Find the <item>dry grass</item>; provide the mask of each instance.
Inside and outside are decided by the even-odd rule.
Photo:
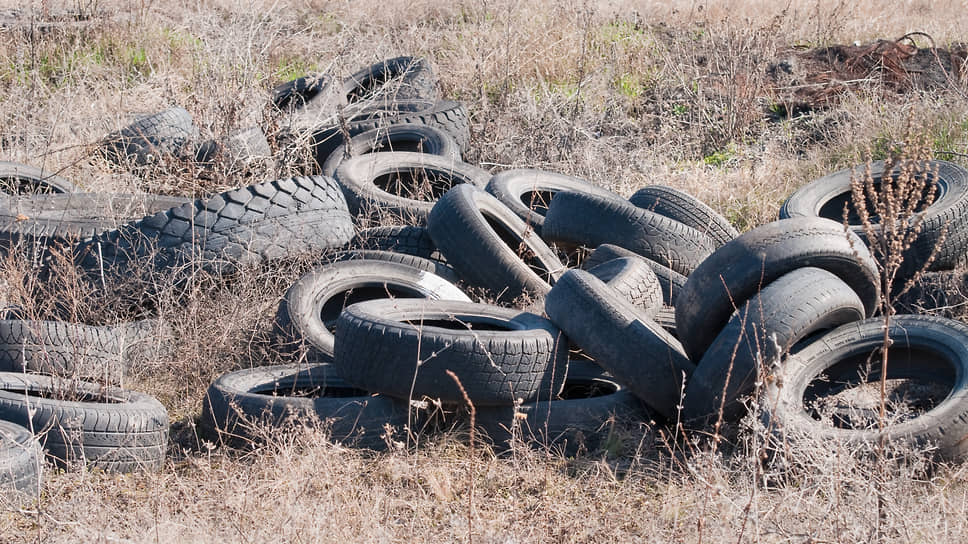
[[[472,150],[464,159],[491,169],[536,167],[577,175],[626,195],[648,183],[661,183],[689,191],[726,215],[743,230],[774,218],[780,202],[804,181],[859,162],[865,149],[884,150],[901,136],[910,117],[925,128],[934,151],[968,152],[968,103],[957,93],[908,94],[885,101],[875,87],[854,89],[827,113],[770,122],[767,115],[774,98],[765,87],[765,67],[783,47],[896,38],[912,30],[927,32],[939,46],[962,40],[968,17],[960,2],[842,2],[822,0],[784,10],[773,2],[724,2],[701,9],[697,3],[475,2],[181,1],[132,3],[109,0],[73,2],[0,3],[0,10],[18,8],[38,23],[80,8],[85,22],[0,28],[0,158],[47,167],[92,192],[147,190],[195,197],[292,173],[286,165],[202,173],[188,163],[135,175],[111,166],[92,152],[99,138],[140,114],[179,104],[191,112],[205,137],[219,137],[241,127],[282,122],[264,108],[269,87],[316,69],[344,75],[382,58],[404,54],[426,55],[436,65],[444,96],[463,100],[472,114]],[[172,416],[173,438],[169,465],[158,474],[115,476],[92,473],[51,474],[37,504],[1,509],[0,541],[287,541],[468,541],[467,516],[476,542],[647,541],[676,542],[852,542],[873,540],[878,511],[875,489],[882,495],[881,535],[891,541],[963,542],[968,534],[968,491],[964,467],[942,467],[926,474],[915,457],[884,470],[820,443],[795,452],[806,473],[780,476],[758,462],[762,433],[743,431],[739,442],[708,452],[706,444],[664,438],[660,429],[632,426],[614,448],[575,458],[517,447],[508,458],[468,451],[460,434],[420,437],[421,446],[376,455],[329,444],[317,428],[282,435],[251,452],[235,452],[205,439],[195,426],[206,386],[223,371],[279,361],[264,345],[278,299],[307,263],[245,272],[228,284],[193,282],[186,292],[163,291],[158,308],[178,339],[173,353],[133,371],[126,385],[159,396]],[[67,280],[61,288],[79,316],[118,320]],[[9,277],[30,276],[29,267],[15,261],[3,264]],[[12,287],[6,299],[40,304]],[[468,480],[474,484],[473,511],[467,508]]]

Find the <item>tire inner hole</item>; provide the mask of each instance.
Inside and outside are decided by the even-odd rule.
[[[848,209],[847,223],[855,226],[862,225],[857,206],[853,199],[851,191],[847,190],[835,196],[823,204],[819,211],[819,216],[838,221],[843,221],[843,214],[844,206],[847,205]],[[930,185],[925,184],[916,209],[917,213],[922,211],[935,201],[927,202],[927,197],[930,189]],[[874,205],[870,198],[865,194],[865,207],[871,212],[870,217],[874,224],[880,223],[880,216],[874,213]],[[880,193],[882,184],[880,179],[875,179],[875,191]]]
[[[438,171],[427,168],[415,168],[413,169],[403,169],[376,177],[373,182],[378,188],[388,193],[413,200],[424,201],[428,202],[437,200],[453,186],[464,181],[450,173]]]
[[[364,152],[364,154],[376,152],[389,151],[398,151],[424,153],[428,146],[425,145],[427,138],[417,137],[385,136],[374,142],[372,146]]]
[[[468,330],[481,331],[507,331],[511,329],[494,322],[482,321],[474,321],[456,317],[453,319],[409,319],[401,321],[416,327],[435,327],[449,330],[464,331]]]
[[[482,212],[487,223],[507,246],[513,250],[518,257],[522,259],[527,266],[545,282],[551,284],[553,281],[551,274],[546,265],[540,260],[532,249],[526,244],[522,238],[513,232],[502,222],[493,217],[486,212]]]
[[[319,315],[324,325],[330,332],[334,332],[337,319],[344,308],[355,303],[371,300],[394,298],[426,298],[424,294],[416,289],[403,286],[384,283],[373,285],[362,285],[348,289],[329,298],[320,308]]]
[[[279,397],[277,396],[308,398],[345,398],[366,397],[370,395],[367,391],[347,386],[307,385],[298,384],[284,385],[274,383],[258,387],[249,392],[261,395]]]
[[[106,404],[119,404],[124,402],[123,400],[107,396],[99,395],[72,390],[69,388],[46,389],[30,388],[4,388],[3,391],[35,398],[40,398],[67,401]]]
[[[54,194],[56,191],[47,185],[43,185],[31,178],[16,176],[5,176],[0,178],[0,193],[14,195],[31,195]]]
[[[605,380],[595,379],[572,379],[568,378],[565,382],[564,387],[558,398],[561,400],[576,400],[592,398],[604,396],[616,393],[619,388],[613,383]]]
[[[530,210],[543,217],[547,214],[548,208],[555,191],[527,191],[521,195],[520,199]]]
[[[803,406],[813,419],[828,423],[837,428],[860,430],[878,429],[880,399],[881,349],[869,355],[856,355],[837,363],[812,380],[803,394]],[[942,355],[931,350],[915,348],[890,348],[888,355],[888,370],[885,385],[885,423],[891,425],[911,420],[933,409],[951,394],[955,377],[953,367],[946,363]]]

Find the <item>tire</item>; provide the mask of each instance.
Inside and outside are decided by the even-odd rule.
[[[402,56],[384,60],[357,71],[343,82],[342,91],[347,103],[354,103],[369,100],[401,101],[412,100],[436,101],[441,97],[437,87],[438,82],[431,65],[426,59]]]
[[[0,491],[4,491],[3,495],[8,496],[5,491],[16,491],[28,496],[39,496],[42,479],[43,457],[43,451],[40,444],[30,431],[22,426],[8,421],[0,421]]]
[[[494,174],[485,189],[503,203],[528,224],[533,226],[536,232],[541,235],[544,218],[554,194],[563,191],[580,192],[599,195],[608,198],[621,198],[620,196],[579,178],[535,169],[514,169]]]
[[[276,365],[240,370],[223,374],[209,386],[203,405],[202,423],[231,444],[262,443],[267,436],[260,432],[262,424],[274,428],[295,424],[305,424],[308,418],[316,418],[328,427],[331,439],[345,444],[376,449],[386,448],[385,425],[391,425],[399,433],[387,438],[393,439],[405,435],[408,422],[408,404],[385,396],[371,394],[354,388],[338,377],[332,365],[326,364],[308,365]]]
[[[389,215],[413,224],[424,224],[436,201],[454,186],[467,183],[483,190],[490,176],[485,170],[450,158],[419,153],[401,152],[386,152],[358,156],[345,160],[337,170],[335,178],[343,188],[350,211],[355,215],[362,214],[370,216]],[[396,187],[391,193],[391,185]]]
[[[348,306],[337,320],[335,362],[340,375],[357,387],[403,399],[436,398],[445,403],[465,404],[461,388],[444,371],[452,370],[475,406],[512,405],[518,398],[527,401],[551,398],[561,391],[568,364],[567,344],[560,332],[551,322],[535,314],[483,304],[447,301],[403,300],[370,300]]]
[[[457,284],[461,279],[452,267],[444,263],[412,255],[390,251],[376,250],[349,250],[341,252],[335,257],[334,261],[361,260],[372,260],[398,263],[433,274],[453,284]]]
[[[618,245],[646,257],[687,276],[714,250],[714,243],[709,237],[683,224],[647,210],[640,209],[623,200],[579,193],[559,192],[553,198],[543,226],[543,237],[547,240],[568,244],[592,247],[607,243]]]
[[[343,246],[351,239],[355,231],[341,191],[331,178],[314,176],[275,180],[225,192],[207,199],[199,199],[106,232],[87,242],[79,244],[76,252],[79,265],[93,275],[100,276],[102,270],[121,277],[131,276],[137,268],[130,266],[148,264],[147,273],[162,271],[176,276],[181,270],[195,266],[220,274],[235,271],[239,265],[256,265],[266,260],[277,259],[302,252],[319,251]]]
[[[393,152],[397,151],[425,153],[444,157],[458,163],[462,162],[460,149],[453,137],[440,128],[429,125],[403,123],[366,131],[352,137],[348,146],[342,146],[333,151],[320,167],[322,175],[333,176],[342,162],[347,158],[378,152]]]
[[[968,456],[968,443],[962,439],[968,434],[968,328],[962,323],[942,318],[919,315],[895,315],[888,333],[893,342],[889,352],[888,379],[908,379],[945,387],[947,391],[934,406],[917,417],[888,423],[882,434],[876,428],[838,428],[830,421],[819,420],[816,405],[832,392],[858,383],[858,368],[863,365],[875,384],[879,380],[881,355],[879,349],[883,344],[883,319],[879,317],[844,325],[827,333],[787,359],[775,380],[769,381],[760,404],[764,409],[762,420],[773,431],[780,449],[806,439],[834,446],[848,446],[852,451],[866,444],[869,451],[876,449],[882,435],[890,445],[899,443],[923,451],[929,445],[936,447],[933,455],[944,460],[962,463]],[[864,362],[873,359],[869,369]]]
[[[184,108],[174,107],[142,118],[124,128],[105,137],[100,146],[106,158],[121,165],[132,164],[139,166],[145,166],[157,163],[169,156],[180,156],[185,145],[198,139],[199,132],[190,115]]]
[[[787,273],[767,285],[738,309],[707,350],[689,380],[683,401],[683,420],[695,428],[711,427],[720,416],[724,422],[737,422],[745,413],[743,399],[753,393],[757,383],[765,379],[763,370],[782,364],[781,359],[801,340],[818,331],[828,330],[844,324],[865,319],[864,307],[856,293],[835,275],[822,269],[805,267]]]
[[[448,191],[433,208],[428,219],[428,231],[436,245],[465,281],[492,291],[498,300],[511,301],[525,294],[534,297],[543,297],[563,271],[564,267],[553,250],[521,219],[494,197],[480,189],[469,185],[460,185]]]
[[[669,421],[675,421],[682,387],[694,370],[694,365],[689,361],[678,342],[653,320],[630,304],[604,283],[585,271],[573,269],[565,273],[548,294],[545,301],[545,311],[554,324],[560,327],[571,340],[647,405]]]
[[[701,201],[687,193],[667,186],[657,185],[652,185],[641,188],[629,198],[629,202],[638,207],[649,210],[689,226],[710,237],[714,242],[717,248],[739,235],[738,231],[721,215]]]
[[[582,265],[583,269],[588,270],[607,261],[624,257],[634,257],[644,260],[654,272],[662,290],[663,303],[667,306],[674,306],[680,291],[686,283],[687,277],[667,267],[627,249],[611,244],[603,244],[594,249]]]
[[[676,322],[680,340],[692,360],[699,361],[715,337],[725,325],[735,308],[740,306],[760,289],[790,271],[807,266],[820,268],[835,274],[859,295],[868,317],[876,309],[879,298],[879,275],[877,265],[867,248],[857,236],[844,230],[843,226],[827,219],[806,217],[776,221],[753,229],[724,245],[706,259],[692,274],[678,297],[676,307]]]
[[[0,202],[0,244],[10,247],[23,242],[39,244],[59,243],[64,244],[87,240],[98,234],[115,228],[128,221],[189,202],[187,198],[146,194],[75,193],[10,198]]]
[[[120,336],[125,369],[132,372],[136,373],[148,363],[163,360],[170,360],[174,353],[175,341],[173,332],[166,322],[160,319],[141,319],[112,326],[111,330]]]
[[[601,280],[618,293],[630,303],[652,317],[663,305],[661,286],[657,277],[650,267],[639,257],[625,257],[611,260],[588,269],[589,273]]]
[[[357,302],[382,298],[423,298],[453,300],[469,302],[469,298],[457,287],[436,275],[400,263],[366,260],[349,260],[321,266],[304,275],[289,288],[280,303],[275,318],[276,339],[279,345],[294,348],[305,344],[308,350],[307,356],[310,361],[317,362],[331,361],[334,354],[334,330],[336,321],[344,307]]]
[[[220,162],[232,167],[271,157],[272,153],[264,131],[259,127],[252,127],[232,132],[221,140],[208,140],[197,147],[194,154],[194,160],[203,165],[210,165]]]
[[[291,114],[299,110],[313,110],[330,108],[334,113],[337,101],[332,99],[334,88],[332,78],[326,75],[317,74],[294,79],[273,88],[270,92],[270,102],[278,109]]]
[[[527,443],[560,450],[566,455],[574,455],[582,450],[593,451],[603,447],[616,422],[647,421],[651,419],[639,400],[622,385],[595,364],[581,361],[570,361],[562,393],[552,400],[527,403],[516,406],[482,407],[476,410],[476,428],[499,450],[510,449],[513,437],[518,436]]]
[[[351,138],[371,130],[385,128],[397,124],[418,124],[436,127],[448,133],[457,143],[462,154],[468,153],[470,136],[468,114],[464,105],[460,102],[446,100],[431,102],[419,101],[397,101],[378,105],[370,104],[363,107],[351,106],[342,111],[345,118],[345,133]],[[335,150],[345,147],[344,130],[338,124],[317,122],[311,126],[311,148],[317,164],[322,166]]]
[[[904,263],[899,275],[901,279],[909,278],[922,267],[941,238],[942,232],[946,232],[946,236],[929,270],[948,270],[968,262],[968,179],[968,170],[958,165],[944,161],[929,161],[924,166],[932,171],[937,167],[936,194],[935,201],[922,210],[922,229],[911,246],[904,254]],[[781,207],[780,218],[807,217],[825,217],[839,222],[843,222],[843,206],[851,201],[850,179],[854,169],[844,169],[809,183],[792,194]],[[848,217],[849,228],[866,242],[866,234],[855,212]],[[876,161],[871,164],[871,174],[875,184],[880,184],[884,177],[884,161]],[[879,235],[881,225],[875,224],[875,232]]]
[[[373,227],[360,230],[350,243],[348,247],[370,250],[392,251],[412,255],[446,264],[446,259],[437,248],[426,227],[406,225],[395,225],[393,226]]]
[[[78,377],[104,380],[109,383],[120,383],[126,366],[123,349],[123,337],[112,328],[56,321],[1,320],[0,324],[0,372],[29,372],[49,374],[64,377]]]
[[[47,454],[58,466],[67,467],[78,461],[109,472],[153,471],[162,468],[167,450],[168,428],[168,416],[164,406],[150,395],[86,382],[60,380],[47,376],[12,373],[0,373],[0,419],[10,421],[32,430],[38,437]],[[59,400],[56,395],[67,392],[81,396],[82,400]]]
[[[64,178],[40,168],[10,161],[0,161],[0,194],[4,194],[16,196],[78,192],[78,188],[71,182]]]

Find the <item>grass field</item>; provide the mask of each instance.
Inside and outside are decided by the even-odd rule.
[[[729,218],[741,231],[774,219],[785,196],[811,179],[882,155],[912,124],[941,158],[968,165],[968,101],[964,79],[948,91],[896,93],[875,77],[851,86],[827,107],[802,116],[784,116],[783,90],[771,85],[769,66],[797,49],[895,38],[922,31],[940,48],[965,40],[968,11],[956,1],[776,2],[510,2],[403,2],[296,0],[46,1],[0,2],[0,159],[45,166],[92,192],[146,191],[194,197],[293,174],[287,165],[204,173],[177,169],[136,176],[113,167],[93,153],[99,138],[143,114],[178,104],[191,112],[206,139],[257,124],[271,127],[279,121],[265,105],[269,89],[292,78],[322,70],[342,77],[383,58],[407,54],[429,57],[438,72],[443,97],[464,101],[471,115],[472,149],[463,159],[494,172],[513,167],[531,167],[576,175],[627,196],[643,185],[661,183],[689,191]],[[762,432],[744,427],[727,443],[683,439],[648,423],[619,426],[608,449],[568,458],[553,451],[517,447],[506,457],[468,446],[465,431],[416,436],[414,443],[379,454],[329,444],[323,430],[311,428],[276,434],[263,446],[240,452],[203,438],[196,426],[205,389],[214,378],[229,370],[277,362],[263,346],[280,296],[306,266],[253,270],[229,285],[198,284],[186,303],[160,302],[161,314],[172,328],[176,347],[164,360],[152,360],[126,378],[125,386],[158,396],[171,414],[172,440],[167,467],[159,473],[116,476],[93,472],[49,473],[39,501],[23,506],[0,504],[0,542],[333,542],[382,541],[405,542],[958,542],[968,540],[968,473],[963,465],[927,470],[921,454],[875,464],[821,443],[791,453],[806,470],[782,476],[761,465]],[[78,315],[111,319],[76,293]],[[1,265],[8,279],[29,274],[23,263],[11,258]],[[12,285],[3,295],[11,302],[34,304]]]

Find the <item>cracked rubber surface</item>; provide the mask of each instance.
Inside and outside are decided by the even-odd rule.
[[[104,233],[77,247],[78,264],[89,272],[97,274],[103,269],[121,274],[130,274],[129,264],[150,263],[149,269],[175,272],[184,265],[195,264],[217,273],[234,270],[238,265],[251,265],[300,253],[341,247],[351,239],[355,231],[341,191],[333,179],[319,176],[275,180],[228,191],[206,199],[199,199]]]
[[[824,269],[836,275],[857,293],[864,305],[866,315],[871,315],[878,303],[880,278],[876,262],[860,238],[844,229],[843,225],[827,219],[802,217],[773,222],[753,229],[724,245],[706,259],[689,277],[676,302],[676,320],[678,337],[692,360],[699,361],[715,337],[724,326],[733,312],[760,289],[790,271],[807,266]]]
[[[687,225],[712,238],[717,248],[739,235],[738,231],[721,215],[704,203],[688,193],[667,186],[657,185],[642,187],[629,198],[629,202],[638,207],[649,210]]]
[[[551,320],[563,330],[567,337],[651,408],[670,421],[676,421],[677,409],[683,385],[694,370],[694,365],[687,358],[678,341],[651,318],[633,306],[603,282],[586,271],[573,269],[565,273],[548,294],[545,300],[545,310]]]
[[[425,397],[438,398],[444,402],[465,404],[464,398],[456,383],[444,371],[449,370],[456,374],[474,405],[509,405],[519,398],[526,401],[551,398],[560,392],[568,364],[567,343],[558,329],[547,319],[526,312],[482,304],[463,302],[398,299],[368,301],[347,307],[337,321],[335,363],[340,374],[350,383],[360,388],[404,399]]]
[[[758,366],[776,364],[799,341],[818,331],[828,330],[847,323],[864,319],[864,307],[856,293],[835,275],[822,269],[806,267],[791,271],[768,284],[735,312],[700,360],[687,385],[683,402],[683,421],[700,427],[714,423],[722,411],[722,421],[735,422],[745,414],[745,407],[740,401],[754,391],[756,382],[764,377]]]
[[[294,364],[266,366],[240,370],[223,374],[209,386],[203,404],[202,422],[230,442],[262,442],[272,439],[271,432],[277,428],[308,423],[309,418],[317,418],[327,429],[331,439],[345,444],[376,449],[385,449],[384,426],[391,425],[398,434],[389,437],[399,439],[405,432],[408,421],[408,403],[385,396],[372,394],[352,387],[338,376],[333,366],[328,364]]]
[[[581,193],[559,192],[553,198],[544,222],[543,237],[547,240],[568,244],[595,247],[607,243],[618,245],[664,265],[683,275],[689,275],[714,249],[714,242],[706,235],[686,225],[653,212],[639,208],[624,200]]]
[[[0,419],[11,421],[32,430],[39,438],[48,456],[60,466],[67,466],[79,462],[110,472],[128,472],[158,470],[164,463],[167,448],[168,430],[168,415],[163,405],[151,396],[141,393],[74,380],[67,381],[40,375],[0,372]],[[57,392],[83,396],[81,401],[58,400]]]

